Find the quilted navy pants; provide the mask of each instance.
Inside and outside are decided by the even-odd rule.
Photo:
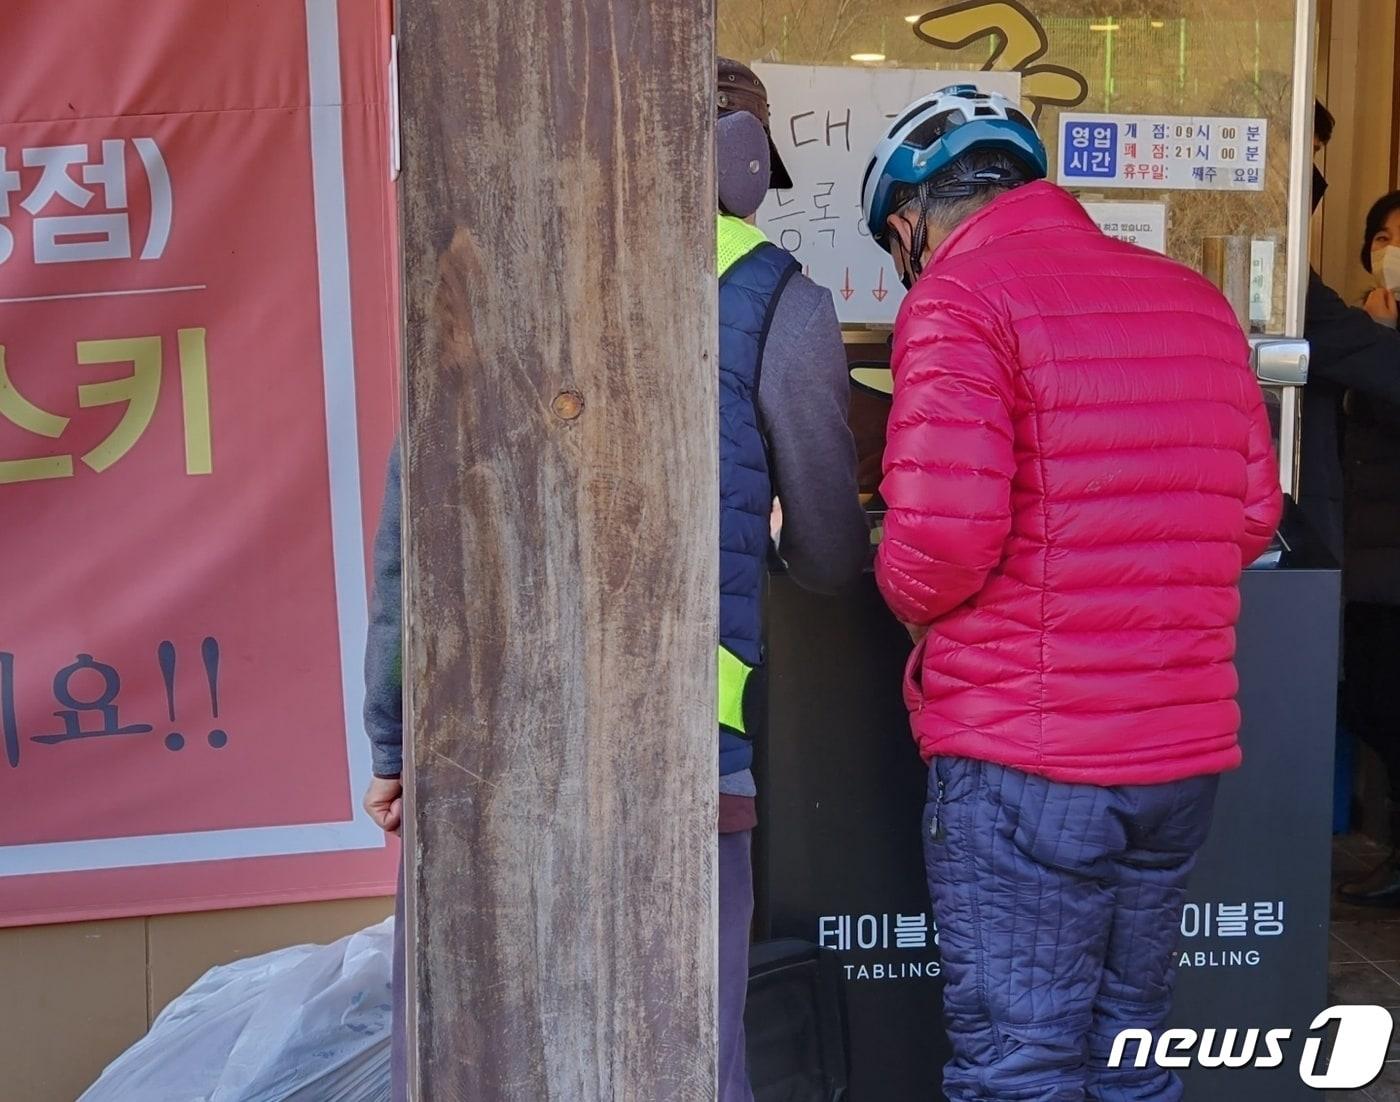
[[[1123,1028],[1160,1029],[1169,1014],[1175,977],[1174,959],[1187,880],[1209,828],[1218,778],[1206,777],[1153,786],[1101,787],[1058,783],[996,765],[952,757],[933,762],[924,826],[927,876],[940,940],[945,980],[945,1018],[954,1053],[943,1074],[949,1102],[1140,1102],[1180,1102],[1183,1089],[1174,1075],[1158,1067],[1107,1069],[1113,1038]]]

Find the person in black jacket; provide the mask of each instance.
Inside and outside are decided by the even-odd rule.
[[[1386,297],[1372,294],[1365,309],[1350,306],[1312,270],[1307,290],[1304,334],[1311,346],[1309,377],[1303,396],[1302,459],[1298,500],[1301,510],[1343,568],[1347,601],[1344,637],[1344,679],[1341,690],[1341,712],[1349,728],[1378,751],[1389,775],[1391,833],[1395,848],[1382,864],[1358,881],[1342,885],[1340,895],[1349,901],[1381,906],[1400,906],[1400,731],[1396,718],[1400,680],[1393,668],[1400,664],[1400,623],[1395,602],[1371,601],[1371,531],[1386,531],[1386,521],[1373,518],[1387,515],[1384,475],[1388,440],[1400,439],[1383,419],[1400,407],[1400,333],[1385,323]],[[1319,102],[1315,109],[1314,153],[1326,146],[1333,129],[1333,118]],[[1326,189],[1326,178],[1314,167],[1312,203],[1315,212]],[[1400,583],[1400,563],[1392,556],[1387,570]],[[1371,232],[1363,247],[1363,263],[1370,268]],[[1345,449],[1350,448],[1349,463],[1344,464]]]
[[[1306,300],[1304,334],[1311,346],[1309,377],[1303,396],[1302,457],[1298,500],[1300,508],[1338,562],[1344,562],[1343,412],[1343,399],[1347,391],[1400,404],[1400,334],[1376,323],[1366,310],[1349,306],[1314,271],[1310,271]],[[1321,103],[1315,103],[1314,152],[1319,152],[1330,140],[1335,120]],[[1321,202],[1327,185],[1322,173],[1314,167],[1312,201],[1314,212]],[[1369,269],[1370,244],[1368,239],[1364,259]]]
[[[1396,301],[1389,287],[1380,286],[1367,298],[1366,309],[1373,329],[1367,335],[1381,349],[1382,385],[1349,388],[1344,400],[1345,593],[1346,597],[1345,674],[1342,696],[1344,718],[1350,728],[1376,750],[1388,772],[1393,852],[1377,868],[1360,880],[1342,885],[1340,895],[1349,902],[1400,908],[1400,518],[1400,396],[1396,392],[1400,376],[1400,333],[1396,333]],[[1369,272],[1373,267],[1373,251],[1400,239],[1400,195],[1400,191],[1382,198],[1369,213],[1360,259]]]
[[[1343,435],[1343,400],[1347,392],[1400,405],[1400,333],[1377,322],[1363,309],[1347,305],[1315,272],[1310,272],[1306,301],[1305,335],[1311,346],[1309,376],[1303,398],[1302,462],[1299,499],[1300,508],[1325,542],[1330,552],[1345,565],[1344,526]]]

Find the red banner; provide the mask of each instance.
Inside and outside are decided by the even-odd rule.
[[[390,892],[395,855],[357,807],[370,767],[361,719],[368,549],[392,428],[396,304],[387,99],[389,0],[307,0],[232,6],[197,0],[8,0],[0,47],[0,353],[0,925]]]

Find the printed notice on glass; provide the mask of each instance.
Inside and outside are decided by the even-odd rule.
[[[1264,186],[1268,130],[1266,119],[1205,117],[1101,115],[1062,113],[1057,181],[1071,187],[1178,190],[1262,191]]]
[[[1084,202],[1083,206],[1104,234],[1161,253],[1166,254],[1167,210],[1166,204],[1161,202]]]

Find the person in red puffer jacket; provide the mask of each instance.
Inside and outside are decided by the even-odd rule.
[[[1201,276],[1163,256],[1105,237],[1071,195],[1046,181],[1046,152],[1030,122],[1006,100],[963,85],[911,104],[873,155],[863,187],[867,222],[912,287],[896,324],[883,496],[888,506],[876,575],[887,604],[917,639],[904,687],[916,739],[931,768],[924,845],[947,982],[944,1007],[955,1056],[944,1072],[948,1099],[1180,1099],[1181,1084],[1164,1068],[1108,1068],[1113,1039],[1124,1028],[1160,1029],[1170,1011],[1175,943],[1187,879],[1208,829],[1218,774],[1240,764],[1234,656],[1240,570],[1266,550],[1280,517],[1281,498],[1268,421],[1246,341],[1229,303]]]

